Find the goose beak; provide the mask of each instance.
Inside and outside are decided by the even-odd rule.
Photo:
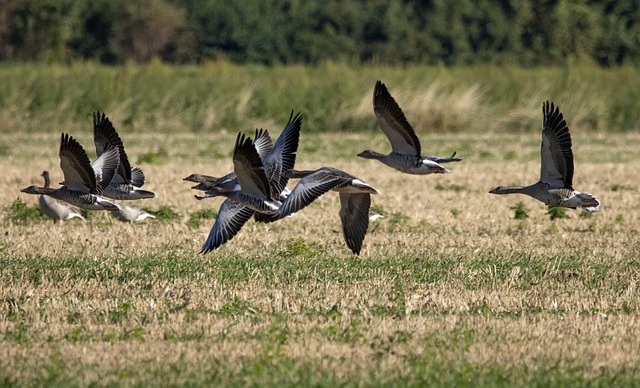
[[[498,187],[495,188],[489,191],[489,193],[494,194],[496,194],[498,189]]]

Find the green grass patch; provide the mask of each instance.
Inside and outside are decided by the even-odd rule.
[[[213,209],[203,209],[191,213],[187,222],[187,226],[193,229],[199,228],[205,220],[209,220],[217,218],[217,212]]]
[[[18,198],[12,202],[12,204],[5,208],[4,216],[5,220],[17,224],[26,224],[34,222],[39,222],[49,219],[42,211],[39,206],[30,206],[25,202]]]
[[[155,216],[157,220],[164,223],[168,223],[177,221],[181,219],[181,214],[176,211],[169,205],[162,205],[156,209],[148,208],[144,208],[144,210],[151,214]]]

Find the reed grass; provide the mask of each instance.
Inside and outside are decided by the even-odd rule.
[[[89,126],[92,111],[99,110],[119,119],[121,131],[146,133],[235,131],[263,126],[270,127],[287,117],[291,110],[304,112],[306,119],[306,130],[311,132],[376,130],[375,121],[371,120],[371,96],[374,83],[379,79],[385,82],[416,128],[427,128],[437,131],[468,132],[506,132],[531,129],[531,121],[539,119],[541,102],[551,99],[564,110],[572,127],[603,132],[616,131],[637,131],[640,127],[640,70],[631,66],[605,69],[586,64],[578,64],[561,68],[532,68],[480,66],[451,68],[410,65],[405,67],[359,66],[330,62],[314,66],[241,66],[218,60],[198,66],[173,66],[154,61],[145,65],[128,64],[120,67],[111,67],[89,62],[69,65],[0,64],[0,132],[56,132]]]

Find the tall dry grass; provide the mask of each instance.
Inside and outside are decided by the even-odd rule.
[[[6,64],[0,66],[0,132],[55,132],[86,127],[92,111],[99,110],[120,118],[124,132],[216,132],[222,130],[252,129],[257,126],[272,126],[291,110],[304,111],[307,117],[307,131],[320,132],[375,130],[375,125],[370,119],[372,90],[376,80],[382,79],[407,113],[416,128],[428,128],[439,131],[472,132],[505,132],[530,129],[530,119],[539,119],[539,108],[544,100],[552,100],[564,109],[573,127],[603,132],[616,131],[637,131],[640,126],[640,89],[638,69],[631,67],[604,69],[589,65],[574,65],[563,68],[473,67],[451,68],[411,65],[404,67],[364,66],[330,63],[313,66],[290,66],[282,67],[240,66],[221,61],[197,66],[171,66],[156,62],[145,65],[110,67],[89,63],[76,63],[70,66]]]

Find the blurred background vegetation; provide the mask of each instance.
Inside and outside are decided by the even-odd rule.
[[[493,131],[538,130],[541,103],[549,98],[561,107],[572,129],[602,131],[639,131],[640,125],[640,1],[636,0],[606,1],[442,0],[272,0],[248,1],[195,0],[0,0],[0,131],[55,132],[87,127],[95,110],[106,111],[122,131],[210,131],[281,127],[293,109],[305,113],[305,131],[342,131],[377,130],[371,104],[372,89],[376,79],[384,80],[418,132],[423,128],[436,131]]]
[[[0,0],[0,60],[67,62],[81,59],[110,64],[147,61],[155,57],[171,63],[193,63],[224,58],[234,62],[267,64],[318,63],[329,60],[389,64],[411,63],[457,65],[468,64],[515,64],[523,66],[560,65],[576,60],[592,62],[602,66],[640,63],[640,3],[636,0],[501,0],[322,0],[316,1],[286,0],[236,1],[220,0]]]

